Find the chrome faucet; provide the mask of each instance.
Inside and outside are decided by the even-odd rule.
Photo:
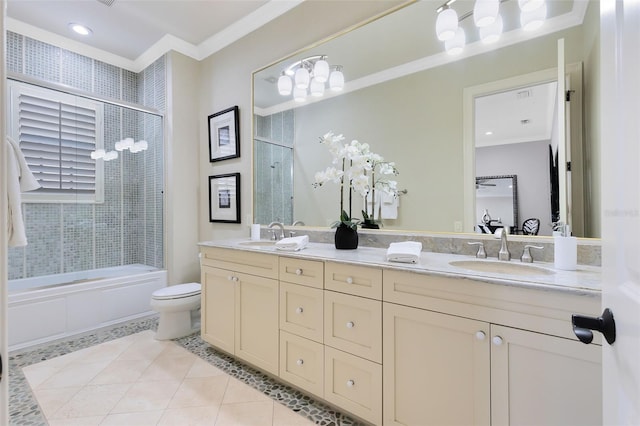
[[[275,240],[279,240],[284,237],[285,230],[284,229],[284,225],[280,222],[274,222],[276,221],[272,222],[268,225],[268,228],[273,230],[273,239]],[[281,232],[278,236],[278,234],[275,229],[274,231],[273,229],[275,227],[279,227]]]
[[[305,223],[304,222],[300,220],[297,220],[292,223],[292,226],[305,226]]]
[[[504,261],[510,261],[511,257],[511,255],[508,249],[508,243],[507,236],[508,232],[507,228],[500,228],[503,230],[500,232],[501,246],[501,247],[498,254],[498,259]]]

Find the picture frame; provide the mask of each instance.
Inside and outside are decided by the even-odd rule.
[[[209,151],[210,155],[210,162],[220,161],[240,157],[239,119],[238,105],[210,115],[208,117]]]
[[[240,173],[229,173],[209,176],[209,222],[232,223],[241,223],[240,216]]]

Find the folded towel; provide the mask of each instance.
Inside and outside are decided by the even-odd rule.
[[[280,250],[289,251],[298,251],[306,247],[309,241],[308,235],[302,235],[304,236],[291,237],[282,239],[275,244],[276,249]]]
[[[386,254],[387,261],[407,263],[418,263],[422,249],[422,242],[407,241],[405,242],[391,243]]]

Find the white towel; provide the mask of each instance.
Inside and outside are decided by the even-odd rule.
[[[279,241],[275,244],[276,249],[286,251],[298,251],[306,247],[309,241],[308,235],[301,236],[284,238]]]
[[[375,218],[379,219],[381,217],[378,213],[380,208],[381,201],[380,190],[375,191],[375,203],[372,207],[373,200],[373,196],[371,191],[366,196],[366,212],[372,219]]]
[[[407,241],[405,242],[390,243],[386,256],[387,261],[406,263],[418,263],[422,249],[422,242]]]
[[[384,191],[382,195],[381,212],[380,219],[397,219],[398,214],[399,200],[399,196],[395,194],[389,194]]]
[[[24,223],[22,215],[21,196],[21,192],[34,190],[41,187],[29,169],[22,153],[17,143],[7,136],[6,152],[7,156],[7,182],[8,204],[7,226],[8,240],[8,245],[12,247],[27,246],[27,241]]]

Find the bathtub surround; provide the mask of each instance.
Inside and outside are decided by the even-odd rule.
[[[23,372],[24,368],[49,360],[73,353],[80,350],[94,347],[109,342],[116,344],[115,340],[136,334],[155,329],[157,322],[157,318],[148,318],[109,328],[89,335],[79,336],[52,344],[10,354],[10,367],[9,371],[11,384],[10,401],[10,424],[15,426],[26,425],[39,425],[46,424],[46,420]],[[320,425],[356,425],[355,421],[327,406],[318,402],[294,389],[279,383],[248,366],[239,362],[224,354],[214,350],[199,338],[197,333],[165,344],[178,345],[229,376],[229,380],[236,380],[257,390],[263,395]],[[286,417],[290,425],[293,417]],[[274,418],[274,426],[278,424]]]

